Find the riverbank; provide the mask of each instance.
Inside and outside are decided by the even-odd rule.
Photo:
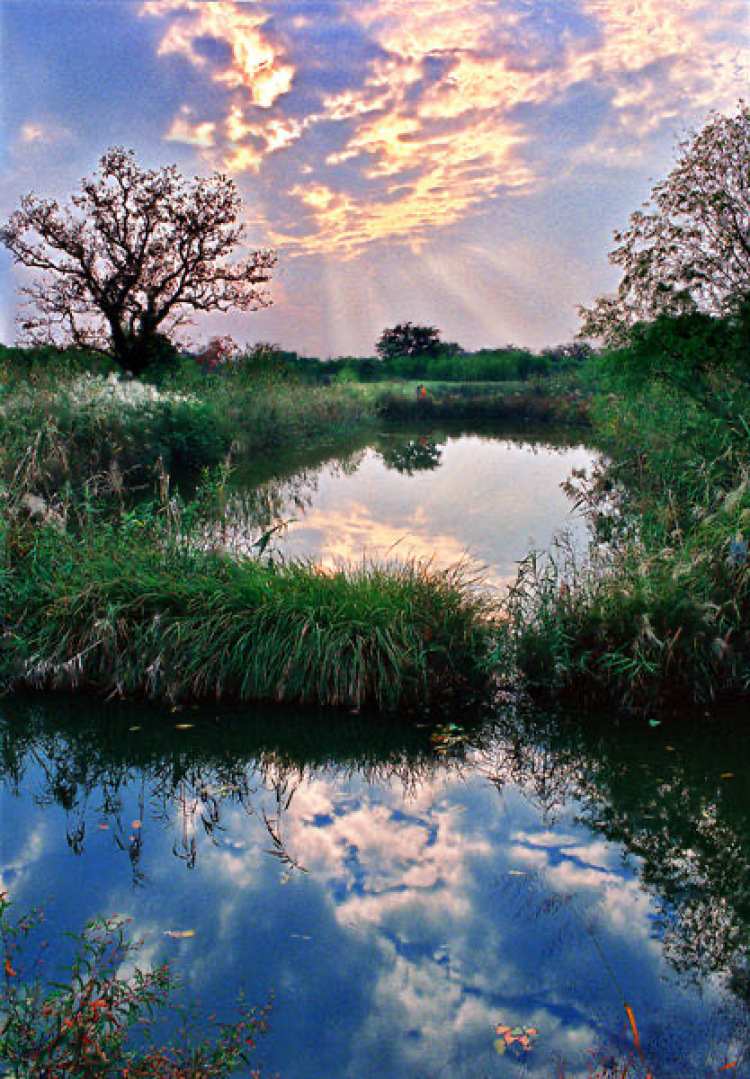
[[[739,320],[714,320],[727,337],[726,347],[714,356],[702,352],[707,370],[688,380],[680,364],[690,356],[689,332],[702,333],[704,324],[663,317],[650,337],[602,356],[599,371],[600,389],[592,408],[593,437],[609,458],[607,466],[577,482],[571,493],[591,519],[597,541],[586,559],[574,558],[562,547],[546,554],[528,557],[509,596],[504,644],[498,657],[507,672],[513,671],[532,692],[656,713],[686,705],[710,705],[721,697],[746,696],[750,687],[750,428],[750,395],[741,358],[748,327]]]
[[[157,511],[145,506],[112,519],[97,515],[78,520],[75,530],[5,518],[3,538],[3,587],[5,623],[0,666],[5,687],[68,688],[87,687],[118,695],[138,694],[174,702],[189,700],[264,700],[361,708],[429,710],[488,678],[489,606],[463,568],[440,571],[411,561],[381,565],[369,564],[327,571],[311,563],[263,559],[237,558],[207,546],[203,529],[178,522],[174,499]]]

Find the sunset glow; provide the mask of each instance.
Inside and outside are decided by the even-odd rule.
[[[408,319],[441,325],[446,337],[470,347],[515,342],[538,346],[571,338],[577,327],[575,306],[612,287],[606,256],[612,233],[647,196],[651,181],[669,166],[676,141],[712,109],[731,110],[750,80],[748,9],[741,0],[559,0],[530,4],[521,0],[333,0],[313,5],[297,0],[127,0],[107,7],[106,28],[96,16],[106,5],[60,0],[48,26],[38,4],[2,3],[7,136],[1,211],[5,217],[28,189],[63,198],[110,144],[130,146],[150,165],[176,162],[188,174],[224,170],[235,178],[245,198],[249,243],[277,247],[284,302],[257,316],[230,316],[221,326],[242,340],[267,339],[323,356],[338,349],[366,355],[385,323]],[[333,331],[324,309],[335,299],[319,295],[324,261],[347,262],[346,278],[379,300]],[[11,304],[0,329],[5,341],[14,338]],[[528,278],[534,280],[536,317],[529,319]],[[451,272],[457,262],[470,269],[469,280]],[[46,77],[29,77],[32,61]]]

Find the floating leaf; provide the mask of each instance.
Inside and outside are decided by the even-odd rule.
[[[179,730],[184,730],[192,728],[195,725],[191,723],[180,723],[174,725],[174,729]]]
[[[134,725],[130,727],[129,726],[129,731],[132,732],[139,731],[142,729],[140,725]]]
[[[494,1046],[497,1053],[501,1055],[505,1053],[507,1047],[505,1041],[501,1038],[499,1038],[494,1041]]]
[[[530,1052],[532,1048],[532,1042],[538,1035],[538,1031],[534,1028],[517,1025],[512,1028],[499,1023],[496,1027],[496,1033],[500,1036],[495,1043],[495,1047],[498,1052],[504,1052],[506,1048],[512,1045],[517,1046],[526,1052]],[[504,1046],[501,1051],[498,1047],[498,1041]]]
[[[142,824],[143,823],[139,820],[134,820],[131,825],[133,829],[137,829],[141,828]]]
[[[649,724],[652,728],[661,725],[661,721],[651,719],[650,721],[649,719]]]
[[[725,778],[734,778],[734,773],[730,772],[726,772],[721,774],[720,778],[724,779]]]
[[[174,939],[184,939],[193,937],[195,934],[195,930],[167,930],[164,934]]]

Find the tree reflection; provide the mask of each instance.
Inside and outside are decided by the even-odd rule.
[[[442,452],[437,439],[425,435],[416,438],[412,438],[380,448],[378,452],[386,467],[411,477],[415,472],[433,470],[439,467],[442,457]]]
[[[189,870],[196,865],[206,844],[233,850],[236,821],[227,831],[227,816],[239,810],[257,823],[258,857],[275,859],[286,876],[305,872],[305,853],[287,815],[298,791],[311,780],[358,778],[374,786],[398,785],[410,796],[440,776],[483,775],[496,789],[517,785],[551,828],[577,804],[580,820],[603,839],[622,846],[635,860],[642,884],[653,895],[659,912],[656,926],[666,954],[678,971],[701,979],[712,973],[731,978],[735,993],[750,1001],[750,792],[742,779],[743,762],[750,760],[750,732],[744,722],[727,721],[663,723],[659,727],[537,711],[507,700],[500,705],[492,724],[478,722],[445,741],[443,726],[373,722],[367,717],[260,707],[236,713],[190,710],[175,715],[145,704],[72,701],[6,699],[0,719],[0,774],[6,786],[62,811],[65,823],[64,842],[78,855],[101,829],[109,835],[114,848],[130,861],[133,883],[142,884],[144,851],[165,828],[171,833],[171,851]],[[536,898],[542,906],[550,900],[547,885]]]
[[[707,723],[704,716],[650,728],[641,720],[638,728],[612,720],[515,709],[500,722],[499,736],[482,755],[481,767],[499,790],[508,782],[519,784],[552,824],[572,798],[581,804],[581,819],[594,831],[623,847],[638,860],[640,879],[656,899],[664,951],[677,970],[700,979],[710,974],[731,972],[734,988],[750,1002],[747,973],[750,965],[750,793],[741,779],[743,764],[750,759],[750,733],[737,716]]]
[[[4,701],[0,723],[0,777],[16,795],[32,789],[35,804],[60,807],[65,813],[67,844],[75,854],[82,855],[87,837],[101,829],[110,833],[114,847],[129,857],[134,885],[145,882],[142,857],[150,826],[167,827],[173,831],[172,853],[190,869],[195,868],[201,843],[221,845],[225,832],[223,821],[229,809],[238,809],[257,820],[270,842],[265,851],[282,865],[285,873],[306,872],[300,856],[288,848],[284,833],[284,818],[300,785],[312,777],[362,775],[369,784],[400,782],[406,791],[414,791],[439,770],[459,768],[465,756],[463,744],[457,743],[450,752],[437,753],[428,728],[414,729],[361,717],[326,712],[319,723],[311,723],[312,713],[259,706],[235,715],[225,711],[220,718],[199,708],[184,712],[190,723],[171,722],[159,708],[142,703],[82,701],[64,704],[58,698],[39,704],[16,700]]]

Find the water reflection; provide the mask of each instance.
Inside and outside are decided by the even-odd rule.
[[[584,546],[589,535],[582,517],[571,514],[571,504],[562,488],[573,470],[590,468],[596,455],[582,446],[521,441],[492,434],[457,434],[446,431],[382,431],[369,445],[311,468],[277,465],[271,477],[256,470],[239,476],[229,507],[228,526],[222,540],[232,547],[247,550],[263,530],[282,520],[289,524],[275,546],[283,555],[315,559],[326,564],[398,557],[430,560],[441,566],[465,560],[467,556],[487,568],[488,584],[502,585],[515,577],[518,561],[525,557],[531,547],[546,548],[561,527],[570,532],[574,545]]]
[[[633,1049],[620,993],[632,1004],[654,1074],[684,1079],[748,1057],[746,1012],[726,991],[732,969],[737,990],[747,952],[748,792],[720,777],[748,762],[748,736],[731,723],[717,733],[613,730],[505,706],[494,725],[483,723],[448,743],[434,727],[366,726],[362,718],[256,709],[236,716],[199,710],[171,713],[129,704],[82,714],[80,699],[63,714],[59,703],[11,701],[2,707],[4,859],[1,881],[24,906],[54,896],[51,918],[62,928],[76,927],[92,913],[130,913],[153,958],[182,955],[192,991],[203,999],[229,1000],[240,979],[255,1000],[277,993],[268,1064],[286,1076],[515,1076],[586,1075],[591,1048],[601,1057]],[[495,1045],[497,1024],[528,1026],[540,1031],[530,1053],[515,1048],[500,1056]],[[166,931],[195,929],[191,940],[173,940]]]
[[[431,471],[439,466],[442,456],[441,447],[436,438],[425,435],[395,442],[379,451],[381,457],[387,468],[391,468],[400,473],[412,475],[417,471]]]
[[[750,966],[750,791],[745,780],[750,759],[750,736],[744,716],[668,717],[656,730],[644,719],[599,722],[589,716],[584,727],[576,717],[529,711],[503,724],[509,740],[497,742],[484,766],[499,786],[508,781],[521,786],[538,805],[545,820],[553,824],[573,798],[580,804],[580,819],[607,840],[619,844],[640,859],[640,879],[658,903],[658,927],[666,954],[676,969],[697,979],[716,973],[731,972],[735,989],[750,999],[747,991]]]

